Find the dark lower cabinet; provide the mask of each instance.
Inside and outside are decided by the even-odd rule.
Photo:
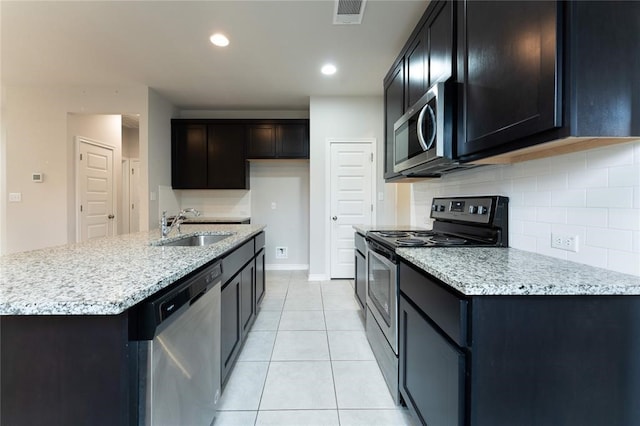
[[[255,278],[256,298],[256,305],[260,304],[264,296],[265,292],[265,250],[263,247],[256,256],[255,263],[255,272],[256,280]]]
[[[256,316],[256,292],[255,259],[248,263],[241,272],[240,289],[241,302],[240,319],[243,338],[246,336]]]
[[[242,330],[240,321],[241,303],[241,274],[238,274],[222,288],[221,298],[221,381],[224,383],[234,364],[237,356],[240,350],[242,338]]]
[[[137,415],[133,399],[137,392],[129,386],[136,386],[136,374],[132,371],[128,338],[129,316],[125,313],[120,315],[30,316],[0,316],[0,346],[2,350],[0,361],[1,374],[0,425],[114,425],[137,424]]]
[[[552,296],[463,296],[442,282],[406,263],[400,262],[399,346],[400,392],[416,422],[428,425],[517,426],[603,426],[640,425],[640,367],[637,360],[640,349],[640,296],[586,296],[574,295]]]
[[[464,413],[465,405],[465,356],[461,349],[451,342],[434,327],[424,312],[418,309],[402,295],[399,307],[399,352],[400,356],[399,365],[400,392],[404,400],[421,422],[431,426],[463,426],[465,419]]]
[[[252,240],[247,242],[223,259],[223,282],[226,281],[222,288],[221,309],[221,379],[224,386],[240,352],[244,341],[254,322],[257,314],[257,310],[264,294],[265,284],[264,264],[265,260],[264,250],[265,238],[265,233],[261,232]]]

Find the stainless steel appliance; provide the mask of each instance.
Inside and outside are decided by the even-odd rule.
[[[434,221],[432,230],[424,231],[409,230],[405,231],[369,231],[366,236],[367,244],[367,263],[368,277],[366,329],[367,337],[389,388],[397,404],[401,401],[398,389],[398,335],[399,261],[395,251],[399,247],[507,247],[508,243],[508,198],[499,196],[480,196],[476,197],[455,197],[433,198],[430,216]]]
[[[407,176],[419,176],[436,177],[457,170],[476,167],[472,164],[461,164],[454,160],[454,109],[455,87],[452,81],[438,83],[431,87],[394,125],[394,171]]]
[[[137,338],[133,345],[137,347],[138,381],[138,425],[195,425],[209,426],[213,423],[220,394],[220,312],[221,266],[218,262],[192,274],[171,286],[170,290],[154,296],[139,306]]]

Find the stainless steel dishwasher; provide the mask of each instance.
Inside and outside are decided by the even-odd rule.
[[[138,411],[137,416],[139,425],[157,425],[211,426],[217,413],[217,403],[220,396],[220,312],[221,266],[218,262],[183,279],[171,286],[170,290],[151,297],[139,306],[137,337],[133,343],[137,357],[137,401]]]

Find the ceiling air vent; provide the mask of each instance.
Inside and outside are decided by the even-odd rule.
[[[335,5],[333,24],[361,24],[366,3],[367,0],[336,0]]]

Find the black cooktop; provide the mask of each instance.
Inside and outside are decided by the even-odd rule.
[[[417,230],[371,231],[367,232],[367,239],[378,243],[390,249],[394,249],[398,247],[458,247],[462,246],[475,247],[487,246],[492,247],[508,247],[508,198],[499,196],[479,196],[477,197],[452,197],[434,198],[432,203],[430,216],[434,221],[432,230]]]

